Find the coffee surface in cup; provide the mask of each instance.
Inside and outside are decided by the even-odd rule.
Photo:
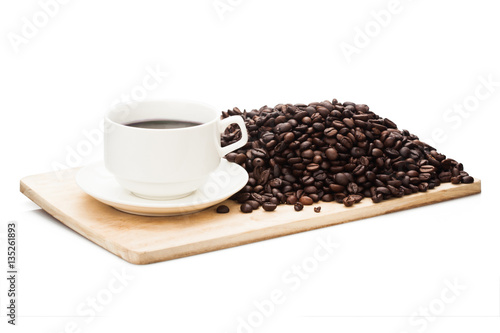
[[[191,127],[203,124],[199,122],[187,121],[176,120],[160,119],[154,119],[152,120],[144,120],[136,121],[124,124],[124,125],[132,127],[151,129],[171,129]]]

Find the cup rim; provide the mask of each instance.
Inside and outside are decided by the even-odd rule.
[[[215,122],[219,119],[217,115],[218,111],[215,107],[207,103],[195,100],[180,98],[165,98],[163,99],[146,99],[142,101],[138,102],[126,103],[119,103],[113,108],[107,110],[105,116],[105,120],[113,124],[113,125],[129,129],[129,130],[148,131],[158,132],[165,131],[171,132],[174,131],[185,131],[198,129],[202,127],[209,126]],[[149,103],[167,103],[169,102],[176,102],[196,105],[205,107],[214,111],[214,118],[206,122],[193,126],[181,128],[159,129],[148,128],[134,127],[128,126],[111,119],[109,114],[121,106],[135,105],[132,107],[139,107],[139,105]]]

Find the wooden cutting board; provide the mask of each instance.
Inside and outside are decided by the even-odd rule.
[[[173,217],[146,217],[127,214],[99,202],[82,191],[75,182],[75,175],[78,169],[72,169],[24,177],[21,181],[21,192],[50,214],[67,226],[102,247],[133,264],[146,264],[184,257],[324,227],[426,205],[479,193],[481,192],[481,184],[479,180],[471,184],[454,185],[447,183],[427,192],[415,194],[374,204],[369,198],[348,208],[341,204],[320,202],[312,206],[305,206],[303,211],[296,213],[291,205],[280,205],[275,212],[266,212],[260,209],[250,214],[244,214],[239,211],[239,205],[231,201],[224,202],[232,210],[227,214],[217,214],[214,207],[195,214]],[[321,212],[316,214],[313,210],[314,206],[322,206]]]

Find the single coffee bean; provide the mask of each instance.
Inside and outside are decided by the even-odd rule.
[[[383,156],[383,152],[382,150],[378,148],[374,148],[372,151],[372,156],[376,157],[379,158],[377,157],[381,157]]]
[[[325,125],[321,123],[314,123],[312,126],[315,131],[318,132],[323,132],[325,128]]]
[[[328,193],[326,195],[325,193],[321,199],[321,200],[325,202],[329,202],[334,201],[334,196],[332,194]]]
[[[264,132],[266,133],[262,134],[261,139],[262,139],[264,143],[268,143],[269,142],[275,138],[275,134],[271,132]]]
[[[249,200],[245,203],[249,204],[252,208],[254,210],[258,209],[260,205],[258,201],[254,200]]]
[[[338,132],[335,128],[331,127],[324,129],[324,135],[328,138],[334,137]]]
[[[314,186],[308,186],[304,188],[304,192],[308,194],[316,193],[318,191],[316,187]]]
[[[464,178],[463,176],[462,182],[466,184],[472,183],[474,182],[474,178],[470,176],[465,176]]]
[[[420,172],[425,173],[431,173],[435,171],[437,169],[434,166],[430,165],[426,164],[428,165],[422,165],[420,168]]]
[[[294,210],[297,211],[301,211],[303,209],[304,205],[302,203],[298,202],[295,204],[294,205]]]
[[[299,202],[303,204],[304,205],[312,205],[314,201],[309,196],[305,196],[305,195],[300,197]]]
[[[313,158],[314,154],[313,150],[309,149],[307,150],[306,150],[301,153],[301,157],[304,158],[310,159]]]
[[[419,173],[415,170],[409,170],[407,173],[408,176],[411,177],[418,177],[419,175]]]
[[[256,193],[258,193],[262,191],[263,191],[264,187],[262,185],[258,185],[254,187],[254,193],[252,193],[252,195]],[[259,178],[262,179],[262,178],[263,177]]]
[[[400,155],[405,158],[408,158],[410,154],[410,149],[407,147],[402,147],[400,150]]]
[[[350,138],[346,136],[344,136],[340,134],[338,134],[337,137],[338,140],[341,145],[347,149],[351,149],[353,146],[353,144]]]
[[[354,125],[354,121],[350,118],[345,118],[342,120],[347,127],[352,128],[353,128],[355,124]]]
[[[317,206],[319,207],[314,207],[314,212],[316,213],[320,213],[321,209],[321,206]]]
[[[298,121],[299,121],[305,117],[309,115],[307,111],[300,111],[298,112],[294,115],[294,119]]]
[[[368,112],[369,108],[366,104],[356,104],[355,107],[356,111],[363,112],[363,113]]]
[[[240,207],[241,212],[246,213],[250,213],[254,210],[253,209],[251,205],[247,203],[243,203]]]
[[[353,199],[355,203],[359,203],[363,198],[363,196],[358,194],[352,194],[349,196]]]
[[[328,159],[328,160],[332,161],[337,160],[338,156],[338,152],[333,148],[328,148],[327,150],[326,148],[325,154]]]
[[[256,167],[261,167],[265,165],[265,163],[263,159],[261,158],[255,158],[252,163],[253,166]]]
[[[261,148],[254,148],[256,149],[252,149],[251,152],[254,157],[262,158],[266,157],[267,154],[265,150]]]
[[[330,184],[329,187],[330,190],[335,193],[343,192],[345,189],[345,187],[341,185],[337,184]]]
[[[230,210],[228,206],[224,205],[221,205],[217,207],[216,212],[222,214],[228,213]]]
[[[335,193],[334,196],[334,201],[336,201],[338,203],[343,203],[343,199],[347,196],[343,193]]]
[[[336,183],[343,186],[347,186],[349,182],[349,180],[345,173],[339,173],[335,175],[335,179]]]
[[[386,148],[384,151],[386,155],[390,157],[391,158],[397,158],[399,156],[399,152],[395,149],[391,148]]]
[[[252,200],[254,200],[258,202],[259,203],[265,202],[264,201],[262,195],[258,193],[252,193],[251,196]]]
[[[277,125],[274,127],[274,131],[279,134],[280,133],[288,132],[292,129],[292,125],[287,122],[285,123],[281,123]]]
[[[323,161],[323,157],[322,159],[321,155],[315,155],[313,158],[313,163],[316,164],[320,165]]]
[[[269,182],[270,186],[275,188],[283,186],[282,185],[282,180],[279,178],[275,178],[273,179]]]
[[[249,193],[239,193],[236,198],[239,203],[243,203],[247,201],[251,196],[251,194]]]
[[[232,152],[226,155],[226,159],[230,162],[235,162],[235,161],[237,154],[238,153]]]
[[[297,203],[298,199],[295,195],[290,195],[292,196],[288,196],[286,200],[286,203],[290,205],[293,205]]]
[[[386,195],[390,195],[391,193],[391,191],[386,187],[377,187],[376,190],[379,193]]]
[[[311,163],[307,165],[306,169],[309,171],[313,172],[319,169],[321,167],[317,164],[315,163]]]
[[[236,154],[238,155],[236,156],[234,162],[238,164],[242,164],[243,163],[247,160],[247,156],[245,154],[241,153],[240,154]]]
[[[265,202],[262,206],[265,211],[273,211],[277,208],[277,204],[270,202]]]
[[[352,182],[347,185],[347,191],[352,194],[358,193],[359,189],[358,185],[356,183]]]
[[[351,155],[355,158],[359,158],[365,154],[365,150],[361,148],[357,147],[353,147],[351,150]]]
[[[418,185],[418,190],[421,192],[426,192],[428,189],[428,183],[422,183]]]
[[[440,181],[445,182],[450,182],[451,180],[451,176],[452,178],[451,172],[445,171],[444,171],[440,173],[439,176]]]
[[[343,202],[346,207],[350,207],[354,205],[355,201],[351,196],[346,196],[343,200]]]
[[[289,132],[285,134],[283,138],[285,142],[292,142],[295,138],[295,137],[294,133],[290,132]]]
[[[421,173],[419,176],[419,180],[423,182],[426,182],[430,180],[431,178],[431,174],[429,173]]]

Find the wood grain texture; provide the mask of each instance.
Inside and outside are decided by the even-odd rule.
[[[296,233],[375,216],[463,197],[481,192],[481,183],[478,179],[472,184],[454,185],[447,183],[425,193],[417,193],[401,198],[384,201],[374,205],[370,199],[365,199],[360,203],[348,208],[340,204],[320,202],[312,206],[305,206],[303,211],[296,213],[290,205],[280,205],[275,212],[266,212],[260,209],[250,214],[239,213],[239,205],[231,201],[224,202],[232,210],[227,214],[217,214],[214,207],[195,214],[172,217],[146,217],[127,214],[101,203],[84,193],[77,185],[74,179],[78,169],[27,176],[21,180],[21,192],[50,214],[67,226],[93,242],[131,263],[138,264],[148,264],[217,250]],[[315,213],[312,208],[321,205],[321,213]]]

